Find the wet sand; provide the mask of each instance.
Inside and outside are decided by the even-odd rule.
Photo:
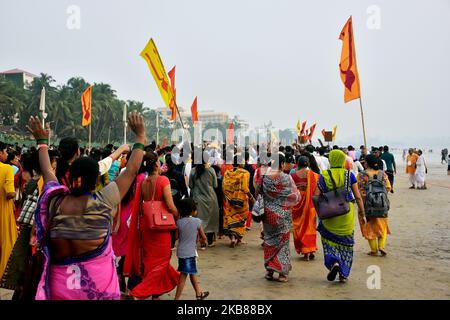
[[[304,299],[450,299],[450,178],[446,172],[447,165],[440,165],[435,161],[429,168],[427,179],[428,190],[409,190],[409,183],[403,167],[399,165],[399,172],[396,176],[395,193],[390,195],[391,203],[389,218],[391,233],[387,241],[387,257],[372,257],[365,254],[370,250],[367,241],[362,238],[358,223],[355,230],[355,247],[353,267],[348,283],[343,284],[326,281],[327,270],[323,265],[323,255],[319,235],[317,241],[319,249],[315,260],[306,262],[296,253],[291,240],[292,268],[288,283],[271,282],[264,279],[263,252],[259,235],[259,225],[253,223],[252,230],[246,234],[244,240],[248,243],[232,249],[228,247],[229,241],[225,238],[218,241],[216,246],[199,252],[198,264],[200,284],[203,290],[211,291],[209,299],[262,299],[271,300],[285,299],[289,300]],[[367,280],[371,275],[366,271],[372,265],[379,266],[381,273],[381,289],[368,289]],[[191,286],[187,283],[181,299],[195,299],[195,293]],[[11,299],[11,291],[0,289],[1,299]],[[175,291],[160,297],[164,300],[173,299]],[[177,267],[177,258],[173,255],[171,264]]]

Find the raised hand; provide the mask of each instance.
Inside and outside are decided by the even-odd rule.
[[[33,135],[36,140],[48,140],[49,136],[49,132],[42,127],[41,120],[37,117],[30,116],[29,123],[28,122],[27,128],[32,135]]]
[[[145,138],[145,132],[144,121],[143,117],[140,113],[134,112],[130,112],[128,116],[128,124],[131,130],[135,133],[137,137],[141,137]]]

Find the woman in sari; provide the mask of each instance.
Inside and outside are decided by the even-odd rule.
[[[153,200],[158,201],[163,201],[169,212],[178,218],[178,212],[174,204],[169,179],[160,175],[161,165],[157,153],[150,151],[145,154],[142,169],[149,175],[146,177],[145,173],[138,175],[136,183],[137,187],[132,214],[129,232],[128,247],[124,265],[124,274],[130,277],[128,284],[131,290],[130,295],[136,299],[146,299],[150,297],[155,300],[159,299],[160,295],[170,292],[177,286],[179,282],[180,274],[174,269],[170,263],[171,253],[171,231],[155,230],[141,228],[142,225],[138,219],[138,215],[142,212],[142,202]],[[134,286],[136,278],[138,283]]]
[[[300,198],[300,194],[295,184],[290,175],[283,173],[282,170],[285,160],[283,154],[274,154],[277,158],[271,169],[267,174],[262,176],[260,181],[257,186],[257,193],[262,195],[264,206],[263,231],[264,231],[264,264],[266,271],[266,280],[274,280],[274,272],[279,273],[278,281],[283,282],[287,282],[289,272],[291,268],[289,242],[292,225],[292,215],[291,208],[299,202]]]
[[[316,211],[312,199],[314,195],[319,177],[318,174],[309,169],[309,159],[305,156],[300,156],[297,162],[298,170],[291,175],[293,180],[300,192],[301,196],[300,202],[292,208],[294,242],[295,248],[298,254],[303,254],[306,261],[316,258],[313,253],[317,251],[316,240]]]
[[[98,163],[90,157],[80,157],[70,165],[68,181],[71,189],[59,183],[52,169],[48,153],[48,131],[44,130],[39,119],[30,117],[29,128],[38,143],[39,161],[44,180],[44,189],[35,214],[35,222],[39,254],[43,262],[43,270],[37,287],[36,300],[94,300],[121,299],[110,234],[110,227],[115,209],[132,184],[142,160],[144,144],[146,140],[143,117],[133,111],[128,118],[128,123],[131,129],[136,135],[136,140],[131,157],[124,172],[113,182],[99,192],[94,193],[99,169]]]
[[[217,177],[214,169],[209,166],[209,154],[199,149],[194,150],[194,160],[198,160],[202,161],[191,170],[189,181],[189,185],[192,197],[197,204],[198,218],[202,220],[202,226],[207,237],[208,246],[213,247],[215,244],[215,236],[219,229],[219,206],[215,190],[218,186]],[[202,245],[202,250],[206,250],[206,245]],[[197,159],[198,155],[200,155],[201,159]]]
[[[250,192],[249,186],[250,180],[250,174],[247,170],[243,169],[244,164],[239,164],[238,156],[234,157],[233,169],[227,171],[223,179],[223,187],[224,197],[226,202],[224,220],[224,234],[230,238],[230,247],[232,248],[241,243],[246,230],[246,222],[249,210],[249,197],[253,198]]]
[[[358,213],[361,223],[365,224],[364,210],[364,206],[359,192],[356,178],[354,174],[344,169],[347,157],[345,153],[340,150],[336,149],[329,153],[330,170],[323,171],[319,179],[316,195],[333,190],[333,184],[330,176],[330,172],[336,184],[337,189],[344,186],[348,188],[347,199],[349,203],[349,211],[345,214],[320,221],[317,229],[321,235],[324,254],[324,261],[326,268],[330,271],[327,277],[328,281],[334,281],[338,273],[340,282],[345,282],[349,276],[351,269],[353,258],[354,234],[354,228],[355,222],[353,202],[356,200],[358,207]]]
[[[367,223],[364,223],[364,221],[360,220],[360,226],[363,236],[369,243],[371,250],[368,254],[372,256],[377,256],[379,251],[383,257],[387,255],[385,248],[387,236],[390,232],[387,218],[366,217]],[[367,168],[364,173],[360,173],[358,176],[358,184],[363,201],[365,202],[366,198],[366,186],[370,177],[376,177],[380,169],[383,165],[379,158],[372,154],[366,157]],[[387,174],[383,172],[383,177],[387,193],[391,190],[391,186]]]
[[[0,141],[0,280],[6,268],[8,260],[18,236],[14,213],[14,199],[15,195],[14,180],[14,175],[12,166],[4,163],[7,158],[7,145]]]

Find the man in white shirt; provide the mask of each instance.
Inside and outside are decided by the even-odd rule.
[[[325,157],[325,148],[320,148],[319,151],[319,156],[320,162],[318,162],[319,168],[321,171],[328,170],[330,169],[330,165],[329,161],[327,157]],[[316,160],[317,162],[317,159]]]

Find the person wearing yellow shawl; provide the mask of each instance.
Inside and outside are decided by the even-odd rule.
[[[350,183],[347,199],[349,203],[349,210],[347,214],[342,215],[320,221],[317,229],[321,236],[324,254],[324,263],[329,272],[327,278],[330,281],[334,281],[338,273],[340,282],[345,282],[349,276],[353,260],[354,230],[355,223],[354,208],[355,199],[358,206],[358,213],[361,224],[365,224],[364,209],[363,202],[358,187],[357,180],[354,174],[350,172],[350,182],[346,181],[347,172],[344,168],[346,159],[346,155],[340,150],[336,149],[331,151],[329,155],[330,171],[337,188],[343,187]],[[334,188],[328,171],[322,171],[318,184],[318,188],[315,194],[325,193]]]
[[[230,247],[235,247],[235,245],[241,243],[246,229],[245,225],[248,216],[249,208],[249,196],[252,197],[249,190],[250,174],[247,170],[243,169],[244,164],[239,164],[238,156],[234,157],[233,169],[227,171],[224,176],[222,188],[225,198],[226,205],[224,209],[224,234],[228,236],[231,240]]]

